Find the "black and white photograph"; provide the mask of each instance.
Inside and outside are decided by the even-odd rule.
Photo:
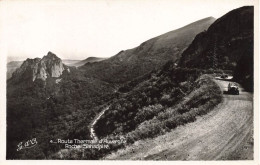
[[[213,161],[219,163],[245,161],[249,164],[259,164],[258,113],[255,96],[257,91],[255,73],[258,67],[255,59],[258,55],[258,0],[164,0],[160,1],[152,0],[75,0],[55,0],[49,1],[37,0],[1,0],[0,5],[0,53],[2,58],[1,67],[1,158],[8,163],[21,160],[57,160],[56,163],[69,160],[73,163],[79,160],[109,161],[110,163],[120,161],[169,161],[183,162],[197,161],[195,163]]]

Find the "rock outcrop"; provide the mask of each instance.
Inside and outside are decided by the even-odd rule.
[[[64,70],[68,70],[68,68],[63,64],[61,59],[51,52],[47,52],[49,53],[41,59],[40,58],[30,59],[29,58],[23,62],[23,63],[20,68],[17,69],[13,74],[11,79],[16,80],[25,80],[34,81],[37,79],[43,80],[44,81],[49,77],[60,77],[62,74]]]

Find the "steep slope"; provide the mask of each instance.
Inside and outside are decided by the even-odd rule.
[[[90,76],[94,76],[101,79],[106,81],[120,83],[131,80],[148,72],[154,69],[157,69],[164,64],[169,60],[178,60],[181,54],[192,41],[196,34],[207,29],[216,19],[209,17],[193,23],[179,29],[172,31],[151,39],[143,43],[139,46],[135,48],[124,51],[121,51],[116,55],[106,60],[97,63],[89,64],[91,63],[86,64],[79,69]],[[113,77],[113,79],[110,78]]]
[[[229,70],[234,70],[234,79],[239,80],[242,84],[246,83],[246,87],[252,90],[253,86],[253,40],[254,42],[253,32],[254,8],[251,6],[246,6],[234,10],[228,13],[214,22],[208,29],[208,30],[197,35],[190,46],[184,51],[180,60],[179,65],[182,67],[210,69],[209,68],[216,69],[214,68]]]
[[[236,68],[235,66],[233,77],[234,75],[234,80],[242,84],[248,91],[253,92],[254,84],[254,73],[253,68],[254,62],[253,48],[253,44],[249,46],[252,48],[247,49],[241,57],[237,64]]]

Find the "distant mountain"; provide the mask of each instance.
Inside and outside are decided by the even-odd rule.
[[[179,65],[182,67],[210,69],[208,68],[215,68],[234,71],[234,79],[238,81],[243,84],[246,83],[249,90],[252,90],[253,86],[253,60],[254,22],[254,8],[251,6],[246,6],[234,10],[228,13],[214,22],[208,29],[208,30],[197,35],[190,46],[183,52]]]
[[[74,64],[81,61],[82,60],[74,60],[66,59],[62,59],[62,61],[65,65],[69,66],[73,66],[73,64]]]
[[[32,82],[36,80],[36,79],[40,79],[44,81],[49,77],[60,77],[62,74],[64,70],[68,70],[67,66],[62,63],[61,59],[51,52],[47,52],[49,53],[41,59],[42,58],[29,59],[25,60],[22,64],[12,75],[10,82],[16,82],[25,81]]]
[[[8,79],[12,77],[12,73],[18,68],[22,65],[23,61],[12,61],[8,63],[7,64],[7,79]]]
[[[84,65],[87,63],[99,62],[104,60],[108,58],[91,57],[86,58],[85,60],[79,61],[75,63],[70,64],[70,66],[76,66],[76,67]]]
[[[183,51],[187,48],[196,35],[201,32],[206,30],[216,19],[212,17],[208,17],[188,25],[176,30],[172,31],[151,39],[143,43],[139,46],[135,48],[124,51],[121,51],[116,55],[106,60],[102,61],[98,63],[90,63],[86,64],[79,69],[88,76],[94,76],[101,79],[105,81],[112,82],[120,83],[125,82],[158,68],[164,64],[169,60],[178,60]]]

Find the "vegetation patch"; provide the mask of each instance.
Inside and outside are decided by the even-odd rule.
[[[181,102],[174,106],[167,108],[159,113],[151,119],[143,122],[134,130],[130,132],[126,135],[129,143],[133,143],[133,142],[141,139],[150,138],[160,135],[175,128],[180,125],[183,125],[190,122],[194,122],[197,116],[203,115],[207,113],[211,110],[218,104],[221,102],[222,99],[220,87],[213,81],[211,77],[207,75],[203,75],[196,80],[195,85],[196,86],[193,91],[183,98]]]

